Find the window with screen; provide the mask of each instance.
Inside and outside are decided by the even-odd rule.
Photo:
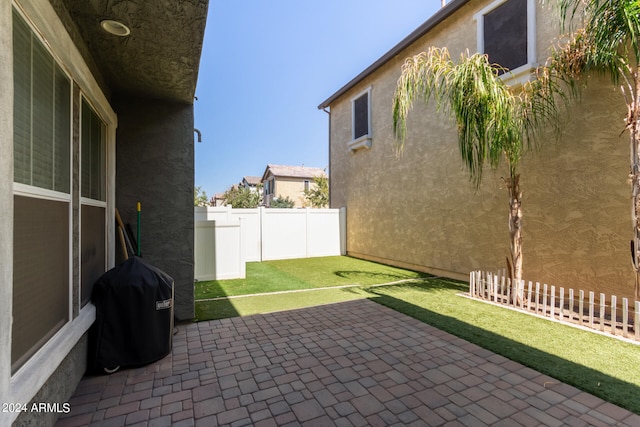
[[[14,10],[13,16],[14,132],[14,179],[16,192],[14,196],[13,277],[11,368],[13,374],[52,336],[69,320],[70,270],[71,245],[70,231],[71,205],[70,187],[71,117],[71,82],[42,43],[21,16]]]
[[[20,16],[14,10],[13,29],[14,86],[14,182],[58,192],[69,193],[70,185],[70,96],[71,84],[69,79]]]
[[[348,145],[350,150],[354,151],[360,148],[371,148],[371,88],[369,88],[352,98],[352,139]]]
[[[508,78],[514,77],[532,70],[536,61],[535,42],[535,0],[496,0],[477,14],[476,19],[478,23],[478,51],[487,54],[489,61],[509,71]]]
[[[81,114],[81,245],[81,299],[82,305],[86,305],[90,300],[93,284],[106,270],[106,126],[89,104],[83,98]]]
[[[81,143],[82,161],[81,167],[82,173],[82,197],[100,201],[106,201],[106,178],[105,174],[106,166],[106,126],[84,99],[82,105]]]
[[[368,92],[353,100],[353,138],[354,140],[369,134],[369,97]]]

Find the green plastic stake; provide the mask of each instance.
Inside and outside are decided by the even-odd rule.
[[[141,204],[139,201],[137,204],[137,256],[141,256],[141,239],[140,241],[141,233],[140,229],[141,223]]]

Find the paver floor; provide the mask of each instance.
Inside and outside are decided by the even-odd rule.
[[[630,412],[395,311],[367,300],[349,302],[269,314],[182,325],[175,336],[172,354],[154,364],[135,369],[123,370],[109,376],[88,376],[83,379],[70,402],[71,412],[58,421],[56,427],[85,426],[413,426],[602,426],[607,425],[640,426],[640,417]]]

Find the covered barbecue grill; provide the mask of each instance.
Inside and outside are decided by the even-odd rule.
[[[90,356],[94,356],[90,362],[90,366],[110,372],[117,370],[121,366],[132,366],[148,364],[164,357],[171,352],[173,329],[173,293],[174,281],[170,276],[138,257],[132,257],[102,275],[94,285],[92,293],[92,301],[96,308],[96,320],[92,329],[90,345]]]

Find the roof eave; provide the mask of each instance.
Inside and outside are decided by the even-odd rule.
[[[328,107],[337,99],[396,56],[401,52],[451,15],[461,7],[471,0],[453,0],[449,3],[440,9],[420,26],[380,58],[327,99],[318,106],[318,109],[324,109]]]

